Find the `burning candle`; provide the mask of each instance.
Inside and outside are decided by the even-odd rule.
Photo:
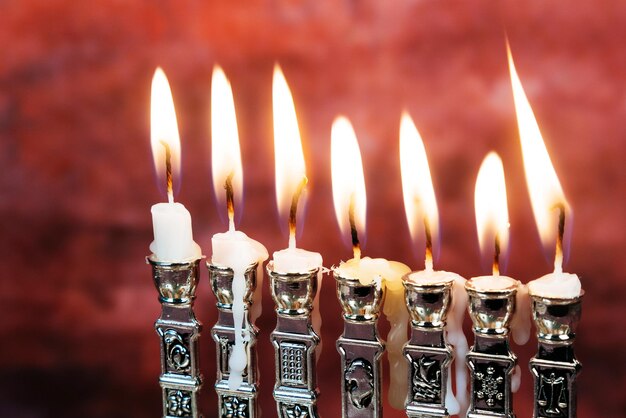
[[[191,217],[187,209],[180,203],[174,203],[174,177],[179,178],[180,170],[180,141],[174,105],[170,87],[165,74],[161,68],[157,68],[152,79],[151,114],[151,144],[155,167],[159,178],[166,186],[168,202],[155,204],[151,209],[153,224],[154,240],[150,246],[154,260],[162,262],[182,262],[201,258],[201,249],[193,240]]]
[[[289,87],[279,66],[274,68],[273,85],[273,107],[275,154],[276,193],[277,205],[280,217],[288,219],[289,233],[289,243],[288,248],[274,253],[274,270],[287,273],[302,273],[322,266],[321,254],[304,250],[296,247],[296,233],[297,209],[299,202],[305,200],[307,181],[305,164],[293,99]]]
[[[457,397],[452,393],[451,378],[447,379],[446,397],[444,403],[448,414],[464,414],[467,407],[467,371],[464,360],[468,350],[468,343],[462,328],[463,317],[467,304],[467,299],[464,293],[465,279],[458,274],[445,271],[437,271],[433,269],[433,243],[438,238],[439,220],[438,209],[425,148],[422,139],[409,114],[405,112],[402,116],[400,128],[400,157],[405,211],[412,238],[416,242],[420,236],[425,236],[425,270],[411,272],[405,280],[420,286],[432,286],[452,282],[452,302],[446,326],[447,341],[454,346],[455,357],[456,387]],[[397,382],[398,403],[405,400],[400,398],[402,393],[406,394],[406,371],[402,371],[405,375],[403,382],[405,386],[400,389],[400,381]]]
[[[322,274],[322,258],[320,254],[296,247],[297,206],[305,200],[307,180],[304,158],[292,94],[280,67],[275,65],[273,80],[273,110],[277,206],[281,219],[287,220],[289,235],[288,248],[275,252],[267,268],[272,293],[278,318],[275,330],[271,335],[272,344],[275,348],[276,380],[273,392],[279,416],[317,416],[316,404],[319,393],[316,378],[316,362],[321,352],[319,298]],[[300,400],[297,411],[292,401],[297,396]],[[298,388],[294,387],[294,374]]]
[[[299,202],[305,201],[307,180],[303,151],[293,99],[288,84],[280,68],[277,64],[274,69],[273,80],[273,113],[275,152],[276,197],[280,219],[288,219],[289,235],[288,248],[273,253],[273,271],[283,273],[305,273],[311,270],[322,268],[323,259],[320,253],[309,251],[296,247],[296,238],[297,210]],[[321,317],[318,309],[322,270],[319,270],[317,295],[314,302],[313,319],[314,328],[318,334],[321,323]]]
[[[577,275],[563,272],[564,242],[564,234],[570,230],[572,215],[571,208],[567,201],[543,140],[536,120],[517,74],[511,53],[508,48],[508,61],[522,149],[523,160],[526,180],[531,200],[532,209],[542,242],[545,248],[555,248],[554,267],[553,272],[529,283],[529,290],[532,295],[569,299],[578,297],[581,293],[581,284]]]
[[[380,258],[361,257],[361,250],[359,236],[365,229],[366,217],[366,192],[360,151],[355,133],[348,119],[344,117],[338,117],[333,123],[331,137],[331,159],[333,198],[336,216],[342,233],[351,235],[354,257],[335,268],[335,275],[345,279],[359,281],[361,285],[375,285],[386,292],[383,311],[391,325],[387,343],[392,381],[389,392],[389,400],[395,408],[403,409],[406,396],[406,363],[402,356],[402,347],[407,338],[408,313],[404,304],[404,291],[401,278],[410,271],[409,267],[401,263]]]
[[[237,390],[243,382],[242,374],[247,365],[247,357],[243,343],[248,337],[244,322],[245,305],[244,298],[246,290],[245,271],[258,263],[256,292],[253,298],[257,301],[251,313],[252,322],[260,313],[261,304],[260,300],[263,274],[260,264],[269,257],[264,245],[248,237],[245,233],[235,230],[235,204],[241,201],[243,177],[236,117],[232,92],[230,84],[221,68],[217,66],[213,70],[211,98],[212,161],[213,183],[216,195],[222,206],[226,206],[229,223],[229,231],[215,234],[212,238],[212,264],[232,269],[234,274],[232,287],[233,301],[232,310],[235,333],[235,343],[229,359],[229,378],[228,383],[230,390]]]
[[[500,275],[500,259],[501,253],[507,251],[509,236],[509,222],[504,171],[501,159],[496,153],[491,152],[485,158],[480,168],[475,187],[475,213],[480,249],[484,257],[489,257],[489,253],[493,250],[492,275],[472,279],[473,285],[482,290],[500,289],[513,285],[517,285],[516,302],[516,310],[511,322],[511,330],[513,339],[517,344],[522,345],[528,341],[530,334],[530,318],[527,286],[509,277]],[[519,388],[519,380],[521,375],[517,369],[513,381],[513,393]]]

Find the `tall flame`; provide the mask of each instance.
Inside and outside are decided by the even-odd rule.
[[[439,218],[437,204],[427,157],[422,139],[413,121],[408,113],[404,112],[401,119],[400,132],[400,153],[401,173],[405,211],[411,235],[414,241],[419,240],[421,234],[425,233],[426,243],[426,269],[432,269],[432,249],[433,237],[438,236]]]
[[[511,81],[521,143],[526,180],[530,196],[534,216],[544,248],[552,248],[556,244],[555,270],[559,271],[562,267],[562,243],[565,219],[570,220],[571,211],[543,140],[536,120],[517,73],[510,49],[507,44],[507,52]]]
[[[351,234],[355,258],[360,258],[360,247],[358,235],[364,235],[366,223],[366,193],[363,169],[360,151],[355,132],[347,117],[338,116],[333,123],[331,133],[331,166],[333,198],[336,217],[343,235]]]
[[[211,93],[211,123],[212,145],[212,164],[213,184],[216,196],[221,206],[226,205],[228,209],[228,213],[231,229],[234,229],[234,204],[241,202],[243,183],[243,175],[238,130],[233,96],[231,86],[222,68],[216,65],[213,70]]]
[[[290,246],[295,247],[296,212],[298,203],[307,181],[304,158],[294,103],[290,90],[282,71],[277,64],[274,69],[273,80],[273,115],[275,155],[276,197],[280,218],[289,218],[290,236]]]
[[[173,178],[180,178],[180,157],[181,153],[180,141],[175,110],[171,91],[169,83],[165,74],[161,68],[157,67],[152,80],[151,93],[151,145],[155,168],[159,178],[166,186],[169,201],[173,203]]]
[[[505,252],[508,246],[509,234],[509,223],[506,190],[503,165],[499,156],[494,152],[490,152],[482,162],[477,178],[475,188],[475,212],[478,235],[481,253],[487,254],[492,248],[494,257],[493,269],[495,274],[499,274],[499,254]]]

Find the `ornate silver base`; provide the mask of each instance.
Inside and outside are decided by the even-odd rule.
[[[382,401],[381,397],[382,375],[381,357],[384,351],[385,346],[378,336],[377,329],[377,320],[383,297],[383,290],[376,284],[362,286],[359,281],[344,278],[333,272],[336,280],[338,297],[344,313],[344,331],[342,335],[337,341],[337,347],[342,359],[342,418],[382,418]]]
[[[582,305],[581,298],[569,300],[547,298],[531,296],[533,315],[538,332],[538,354],[531,359],[529,366],[534,378],[534,407],[533,418],[575,418],[577,414],[577,402],[576,379],[582,367],[574,355],[573,342],[577,325],[580,318]]]
[[[405,290],[405,301],[412,320],[411,324],[412,328],[410,341],[405,345],[403,352],[410,365],[408,386],[409,390],[405,408],[408,418],[446,418],[450,416],[445,405],[448,380],[448,367],[453,359],[452,348],[445,340],[444,328],[448,309],[451,304],[453,279],[443,283],[423,284],[418,284],[410,280],[410,273],[402,279]]]
[[[466,362],[469,368],[471,385],[470,402],[467,418],[514,418],[512,403],[511,378],[518,359],[511,351],[509,346],[508,327],[515,309],[515,298],[517,291],[517,284],[498,290],[479,290],[473,287],[471,278],[465,285],[469,298],[469,312],[472,320],[475,337],[474,343],[466,358]]]
[[[277,325],[270,338],[275,349],[276,382],[274,388],[273,395],[276,402],[278,417],[283,418],[318,417],[317,408],[317,401],[319,394],[316,381],[316,361],[315,350],[320,340],[319,336],[312,330],[311,315],[313,301],[317,292],[317,282],[318,268],[303,274],[289,274],[274,272],[272,261],[267,267],[272,295],[276,305],[277,319]]]
[[[213,265],[207,262],[212,290],[217,300],[218,319],[211,331],[212,337],[216,343],[217,365],[217,374],[215,387],[218,397],[218,416],[223,418],[238,417],[254,418],[259,416],[257,401],[258,391],[258,383],[256,341],[258,330],[250,319],[250,308],[253,301],[252,297],[256,286],[257,264],[251,265],[245,272],[246,291],[244,298],[244,313],[246,328],[249,338],[244,344],[247,360],[247,366],[243,374],[243,384],[236,390],[230,390],[228,385],[229,371],[229,361],[235,342],[235,332],[232,308],[233,300],[232,285],[234,274],[232,269],[225,267]]]
[[[162,391],[163,418],[201,418],[197,402],[198,393],[202,385],[202,377],[200,373],[198,359],[198,339],[201,329],[201,324],[196,320],[193,310],[193,304],[195,297],[195,291],[199,277],[199,259],[186,263],[162,263],[148,256],[147,260],[152,266],[154,283],[159,293],[159,300],[162,306],[162,314],[155,324],[155,328],[161,340],[161,375],[159,380]]]

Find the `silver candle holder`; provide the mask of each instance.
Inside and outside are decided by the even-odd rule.
[[[155,322],[155,328],[161,342],[161,374],[159,380],[162,391],[162,417],[167,418],[201,418],[197,401],[202,382],[198,359],[198,338],[202,327],[195,317],[193,310],[196,288],[199,278],[199,259],[187,262],[175,263],[160,262],[151,256],[146,259],[152,267],[153,279],[158,292],[162,310],[160,318]]]
[[[276,379],[273,394],[276,404],[278,417],[283,418],[306,417],[318,417],[317,402],[319,395],[316,378],[316,357],[315,350],[321,340],[313,329],[311,319],[314,298],[317,292],[319,268],[303,273],[283,273],[274,271],[273,262],[269,262],[267,268],[271,290],[277,315],[277,325],[270,338],[275,349],[275,361]]]
[[[469,311],[473,324],[475,340],[466,358],[470,373],[471,388],[468,418],[514,418],[512,403],[511,377],[517,362],[517,356],[510,350],[509,341],[509,325],[515,310],[515,298],[517,291],[517,285],[511,285],[502,289],[494,290],[484,290],[475,288],[471,279],[466,282],[465,288],[469,297]]]
[[[337,348],[341,356],[342,362],[341,376],[342,414],[342,418],[377,418],[382,417],[381,380],[382,376],[381,357],[384,351],[385,346],[378,336],[377,327],[377,321],[384,295],[383,290],[378,282],[363,286],[359,281],[343,277],[335,270],[333,274],[336,281],[337,296],[343,311],[344,329],[342,336],[337,340]]]
[[[235,342],[235,330],[232,307],[234,302],[232,289],[234,273],[231,268],[206,263],[209,271],[211,288],[217,300],[218,319],[211,331],[212,336],[216,344],[216,351],[217,373],[215,387],[218,398],[218,416],[223,418],[244,416],[248,418],[255,418],[259,416],[257,397],[258,393],[258,378],[256,344],[258,330],[255,325],[251,322],[250,311],[253,301],[253,296],[257,283],[257,262],[246,269],[244,276],[245,281],[244,304],[244,325],[242,329],[246,336],[244,340],[244,348],[247,360],[247,365],[242,375],[244,381],[237,390],[231,390],[228,385],[229,373],[229,361]]]
[[[538,354],[531,359],[529,366],[534,379],[534,407],[533,418],[575,418],[577,414],[577,402],[576,379],[582,367],[574,355],[573,345],[575,334],[581,315],[583,292],[579,297],[571,299],[564,299],[544,297],[531,294],[532,313],[537,331],[538,345]]]
[[[408,389],[409,388],[406,404],[406,413],[409,418],[429,418],[450,417],[445,405],[449,366],[453,358],[452,348],[446,341],[444,328],[448,311],[451,304],[453,279],[445,282],[430,284],[418,284],[412,281],[409,274],[403,277],[403,283],[405,290],[405,302],[411,317],[411,337],[402,352],[409,362]]]

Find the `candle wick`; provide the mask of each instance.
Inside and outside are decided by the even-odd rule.
[[[565,226],[565,207],[563,203],[559,203],[556,207],[559,211],[558,232],[556,242],[555,256],[554,263],[554,273],[562,273],[563,255],[563,241]]]
[[[494,253],[494,257],[493,261],[492,272],[493,276],[494,276],[498,277],[500,272],[500,239],[498,234],[497,233],[495,238]]]
[[[289,213],[289,235],[290,233],[289,246],[291,248],[295,248],[296,225],[297,221],[297,208],[299,200],[306,187],[308,180],[306,176],[303,177],[293,195]]]
[[[226,198],[227,210],[229,222],[229,231],[235,231],[234,220],[234,193],[232,184],[232,180],[235,172],[231,172],[227,177],[225,181],[224,187],[226,192]]]
[[[426,244],[425,253],[425,269],[429,271],[433,271],[433,254],[432,237],[430,225],[426,216],[423,219],[425,231]]]
[[[174,203],[173,190],[173,185],[171,157],[171,150],[169,145],[166,141],[162,140],[160,142],[163,147],[164,147],[165,151],[166,178],[166,187],[168,199],[168,203]]]
[[[358,236],[358,232],[356,227],[355,216],[354,214],[355,208],[354,209],[355,204],[354,193],[350,196],[349,215],[349,219],[351,234],[354,258],[359,260],[361,255],[360,242]]]

